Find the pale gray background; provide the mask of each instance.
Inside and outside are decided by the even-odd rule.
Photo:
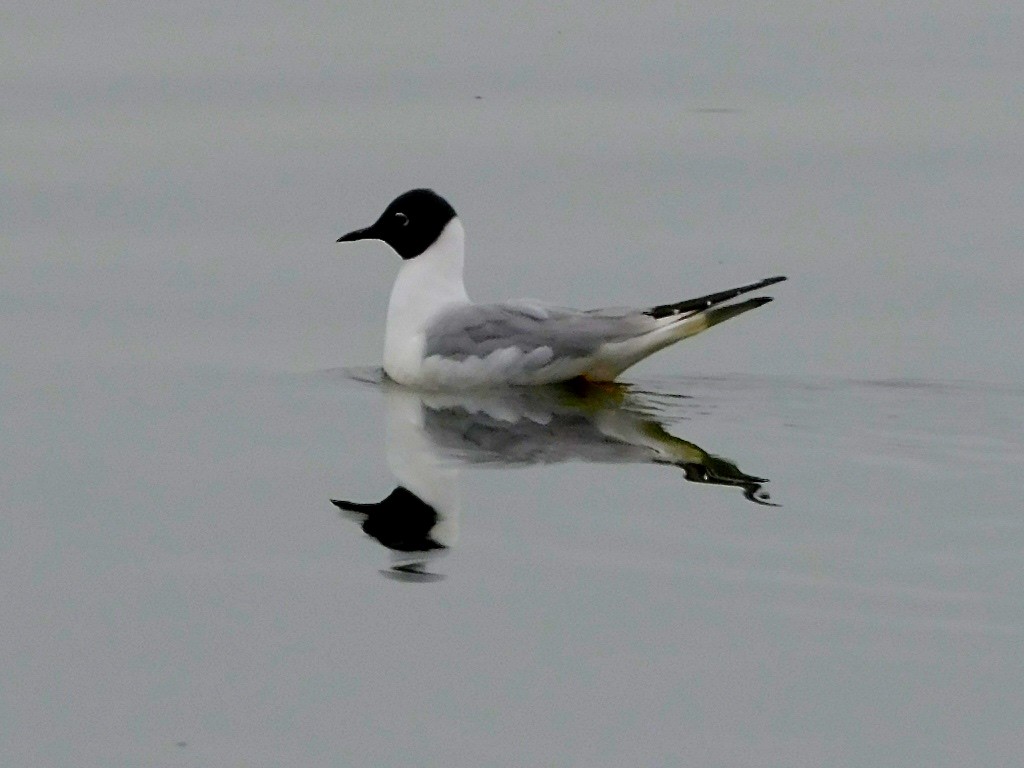
[[[0,763],[66,766],[205,765],[1013,765],[1024,755],[1020,504],[1024,295],[1024,11],[1010,3],[584,5],[175,3],[17,3],[0,17],[0,250]],[[401,585],[380,577],[387,553],[333,513],[328,497],[378,499],[392,488],[381,445],[382,398],[330,368],[379,363],[386,298],[398,261],[383,245],[335,246],[337,235],[370,222],[396,193],[426,184],[451,199],[468,227],[468,289],[478,299],[526,296],[581,306],[671,301],[781,272],[777,303],[645,362],[629,376],[697,400],[673,431],[768,478],[783,508],[766,512],[721,489],[696,488],[664,468],[586,466],[466,473],[464,531],[437,584]]]
[[[468,226],[470,292],[482,299],[524,295],[578,305],[662,302],[781,272],[795,281],[777,290],[787,304],[649,364],[645,371],[747,371],[1019,381],[1024,359],[1014,347],[1024,314],[1024,167],[1023,12],[1011,4],[908,3],[876,5],[716,3],[685,11],[673,3],[621,8],[394,4],[203,4],[15,5],[2,24],[4,162],[2,312],[24,319],[64,353],[150,355],[302,369],[378,361],[384,306],[396,263],[383,248],[334,246],[336,236],[373,219],[394,194],[428,184],[452,199]],[[41,353],[35,335],[5,322],[4,343]]]

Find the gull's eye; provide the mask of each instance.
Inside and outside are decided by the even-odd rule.
[[[407,225],[409,222],[408,216],[401,212],[396,212],[394,216],[394,220],[398,225],[403,227]]]

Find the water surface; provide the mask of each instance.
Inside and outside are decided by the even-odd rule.
[[[35,372],[30,382],[5,369],[6,420],[3,555],[7,752],[46,764],[424,764],[707,764],[773,765],[994,762],[1016,753],[1021,714],[1019,648],[1024,630],[1024,603],[1017,588],[1024,530],[1020,517],[1022,391],[975,385],[740,377],[636,381],[628,391],[518,396],[422,396],[343,369],[301,375],[64,366]],[[423,498],[445,518],[438,528],[406,514],[366,535],[361,514],[340,514],[330,499],[378,503],[398,485]]]

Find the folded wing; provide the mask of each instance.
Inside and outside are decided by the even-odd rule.
[[[730,305],[722,304],[740,295],[782,281],[785,277],[774,277],[748,285],[681,302],[642,309],[604,309],[583,311],[524,302],[458,306],[436,318],[427,330],[424,351],[424,368],[432,369],[440,382],[465,381],[468,387],[493,383],[532,384],[553,383],[583,376],[596,380],[610,380],[627,368],[661,348],[770,301],[766,296]]]

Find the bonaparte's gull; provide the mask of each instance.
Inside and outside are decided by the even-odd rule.
[[[387,243],[404,259],[393,287],[387,314],[383,367],[390,378],[404,385],[428,389],[454,389],[509,385],[542,385],[582,378],[597,382],[610,381],[631,366],[660,349],[772,300],[764,296],[729,305],[723,302],[786,279],[782,275],[694,299],[643,308],[618,308],[583,310],[555,307],[527,300],[490,304],[474,304],[468,297],[463,281],[464,229],[452,205],[429,189],[414,189],[397,197],[373,225],[341,236],[339,243],[373,238]]]

